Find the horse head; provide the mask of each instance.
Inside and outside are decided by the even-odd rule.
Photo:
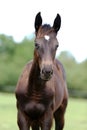
[[[58,41],[56,35],[57,37],[57,32],[59,31],[61,24],[61,18],[59,14],[58,13],[55,19],[52,27],[48,24],[46,24],[42,25],[42,18],[40,12],[36,15],[35,22],[35,33],[36,35],[35,40],[35,44],[34,57],[36,61],[36,63],[38,63],[40,71],[40,75],[41,79],[45,80],[49,80],[52,77],[53,73],[53,67],[56,51],[59,45]]]

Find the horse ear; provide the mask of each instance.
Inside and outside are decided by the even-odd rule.
[[[56,33],[59,31],[61,24],[61,18],[59,14],[58,13],[54,21],[53,26],[54,29]]]
[[[40,11],[36,16],[35,19],[35,26],[34,24],[35,28],[36,32],[37,32],[39,28],[42,24],[42,19]]]

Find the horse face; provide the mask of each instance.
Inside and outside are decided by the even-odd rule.
[[[59,45],[56,37],[55,33],[52,33],[48,35],[44,35],[43,37],[39,38],[36,37],[35,42],[35,54],[37,61],[39,65],[40,71],[40,75],[41,79],[46,80],[48,80],[52,77],[53,73],[53,68],[54,60],[56,52],[57,49]]]
[[[42,18],[40,14],[40,11],[36,16],[35,21],[35,25],[34,23],[35,27],[36,38],[35,41],[35,51],[34,56],[35,54],[36,63],[37,61],[40,69],[40,77],[44,80],[48,80],[52,77],[53,73],[53,68],[54,60],[56,52],[58,46],[58,42],[56,36],[58,31],[59,31],[61,24],[61,18],[59,14],[58,13],[55,19],[52,27],[48,24],[42,25]]]

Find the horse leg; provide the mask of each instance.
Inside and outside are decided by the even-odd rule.
[[[35,123],[35,124],[32,125],[32,130],[39,130],[39,125]]]
[[[54,114],[55,124],[55,130],[63,130],[64,124],[64,114],[66,109],[67,103],[67,99],[66,101],[64,100],[63,104],[56,110]]]
[[[19,109],[18,111],[18,118],[17,122],[19,127],[19,130],[29,130],[29,125],[27,120],[24,114],[25,113],[22,113]]]
[[[41,121],[41,130],[51,130],[53,118],[53,112],[50,110],[44,114],[44,116]]]

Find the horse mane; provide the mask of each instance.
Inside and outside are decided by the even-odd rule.
[[[51,24],[45,24],[41,26],[38,31],[36,35],[38,38],[43,37],[45,35],[47,35],[55,31],[54,30],[50,25]]]

